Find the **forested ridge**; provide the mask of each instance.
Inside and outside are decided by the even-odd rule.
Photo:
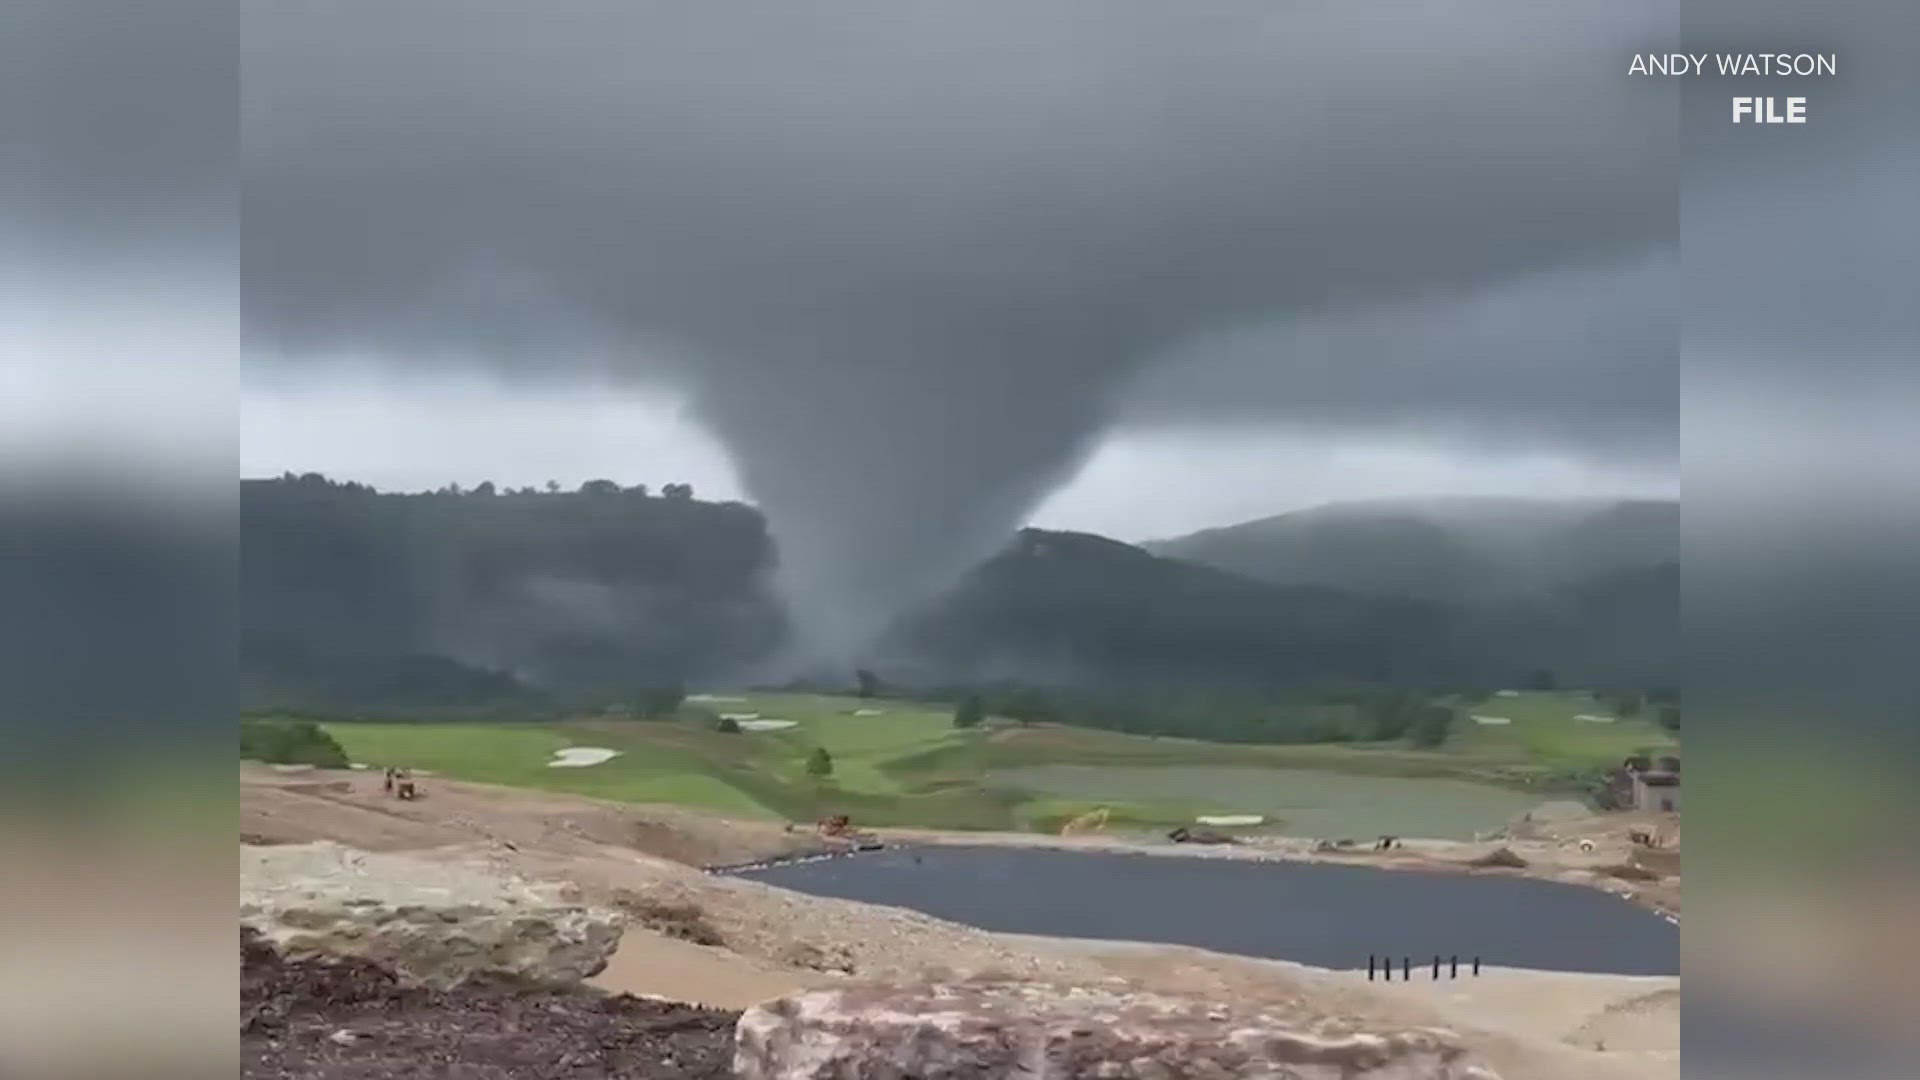
[[[597,480],[572,491],[492,488],[397,494],[310,474],[241,484],[243,665],[256,694],[429,703],[500,695],[538,687],[586,692],[718,677],[772,648],[784,625],[765,585],[773,554],[763,519],[751,506],[696,501],[690,488],[669,484],[660,494]]]
[[[789,632],[771,583],[778,553],[760,512],[742,503],[702,501],[682,483],[654,490],[596,479],[575,489],[474,487],[402,494],[311,474],[242,482],[242,666],[250,702],[380,711],[633,700],[664,687],[722,685],[760,677]],[[1183,730],[1197,735],[1209,709],[1176,704],[1200,700],[1284,701],[1300,688],[1369,687],[1455,692],[1541,680],[1633,692],[1673,684],[1677,563],[1628,564],[1501,603],[1451,603],[1440,590],[1368,590],[1262,580],[1093,535],[1026,529],[934,603],[905,615],[867,663],[897,687],[1045,687],[1078,701],[1099,700],[1115,727],[1159,730],[1163,724],[1112,703],[1152,700],[1159,715],[1187,715]],[[1364,737],[1370,727],[1402,723],[1397,706],[1305,713],[1291,706],[1232,710]]]

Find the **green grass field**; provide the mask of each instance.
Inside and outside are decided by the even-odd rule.
[[[1579,772],[1612,764],[1635,749],[1673,746],[1669,735],[1644,719],[1597,723],[1574,718],[1601,712],[1583,693],[1534,693],[1492,698],[1463,710],[1452,740],[1437,750],[1361,744],[1247,745],[1145,737],[1055,725],[994,724],[957,731],[948,705],[811,695],[746,693],[692,703],[715,712],[794,722],[786,729],[724,733],[692,720],[650,721],[586,717],[554,724],[328,722],[324,725],[355,763],[411,767],[444,776],[628,801],[685,804],[735,815],[803,820],[843,812],[866,824],[961,828],[1049,830],[1094,806],[1109,806],[1115,825],[1158,828],[1190,822],[1199,814],[1247,812],[1248,776],[1269,769],[1276,784],[1299,786],[1297,770],[1310,770],[1336,786],[1341,776],[1355,777],[1355,791],[1375,791],[1383,778],[1438,779],[1542,790]],[[1141,782],[1146,766],[1217,767],[1231,784]],[[990,780],[998,774],[1046,765],[1077,768],[1070,788]],[[593,746],[619,752],[610,760],[584,767],[550,767],[556,750]],[[806,774],[805,761],[817,746],[832,755],[834,770],[825,780]],[[1508,716],[1507,725],[1478,725],[1469,714]],[[1454,790],[1440,785],[1407,784],[1410,805],[1420,790]],[[1487,799],[1489,814],[1512,800]],[[1417,804],[1403,815],[1418,820]],[[1099,783],[1105,765],[1111,784]]]
[[[725,779],[727,756],[689,745],[684,735],[706,733],[658,731],[664,724],[631,724],[632,731],[620,731],[607,721],[588,724],[545,725],[334,723],[324,725],[353,760],[377,768],[396,765],[456,778],[558,791],[625,801],[683,803],[754,816],[776,817],[778,813]],[[555,751],[572,746],[596,746],[620,751],[620,755],[598,765],[569,768],[549,767]]]
[[[1646,716],[1629,718],[1615,717],[1587,694],[1576,692],[1514,692],[1505,696],[1497,695],[1459,710],[1461,716],[1443,750],[1456,756],[1497,763],[1511,763],[1547,769],[1575,770],[1616,765],[1625,757],[1641,750],[1661,751],[1678,745],[1672,735]],[[1473,716],[1507,719],[1505,725],[1477,723]],[[1608,723],[1582,717],[1613,717]]]

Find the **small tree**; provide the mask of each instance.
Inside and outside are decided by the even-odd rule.
[[[324,768],[346,768],[349,763],[347,756],[335,740],[315,722],[308,720],[254,720],[242,719],[240,727],[240,754],[241,758],[279,764],[306,764]]]
[[[984,710],[980,697],[976,694],[968,694],[959,701],[953,716],[954,727],[963,729],[975,727],[984,720]]]
[[[738,722],[730,716],[722,715],[715,724],[715,730],[721,733],[732,734],[738,734],[741,730]]]
[[[871,698],[877,696],[881,689],[881,681],[871,670],[861,669],[856,671],[856,679],[858,684],[857,695],[862,698]]]
[[[831,776],[833,769],[832,757],[824,747],[815,747],[806,761],[806,770],[809,775],[818,778],[825,778]]]
[[[1661,726],[1670,731],[1679,731],[1681,726],[1681,717],[1679,705],[1668,704],[1660,707],[1658,719]]]

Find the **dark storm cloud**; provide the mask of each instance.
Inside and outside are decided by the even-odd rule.
[[[1216,328],[1371,304],[1428,302],[1531,275],[1647,257],[1674,234],[1672,91],[1620,78],[1618,58],[1668,40],[1668,2],[1643,0],[1545,12],[1522,6],[1096,3],[528,4],[462,0],[274,0],[248,7],[246,251],[250,344],[257,359],[351,352],[405,359],[449,357],[565,376],[568,361],[664,374],[689,392],[779,532],[790,585],[816,621],[835,611],[845,641],[977,556],[1077,464],[1142,366]],[[1299,416],[1316,394],[1286,380],[1280,356],[1275,415]],[[1435,357],[1497,396],[1503,381],[1474,374],[1474,354]],[[1526,409],[1577,412],[1528,383]],[[1608,318],[1659,320],[1658,311],[1608,311]]]
[[[1678,450],[1677,340],[1681,321],[1673,298],[1680,282],[1674,258],[1664,252],[1650,259],[1537,274],[1467,296],[1420,299],[1203,334],[1144,370],[1126,401],[1122,419],[1141,426],[1210,423],[1286,424],[1304,430],[1366,430],[1438,438],[1485,452],[1520,453],[1545,447],[1610,465],[1672,469]]]
[[[237,131],[235,119],[237,80],[233,10],[207,4],[161,5],[135,0],[11,0],[0,13],[0,157],[0,266],[22,258],[28,243],[35,258],[60,261],[108,248],[116,259],[224,245],[231,252]]]

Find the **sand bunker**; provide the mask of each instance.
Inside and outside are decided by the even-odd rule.
[[[618,756],[620,752],[612,749],[592,747],[569,747],[554,752],[554,760],[547,763],[549,767],[581,767],[599,764]]]
[[[1615,722],[1616,718],[1612,716],[1599,715],[1593,714],[1577,714],[1574,719],[1578,721],[1597,723],[1611,723]]]
[[[1495,691],[1495,696],[1502,697],[1516,697],[1520,695],[1520,691],[1511,689],[1503,689]]]
[[[755,718],[736,721],[741,729],[749,731],[768,731],[785,729],[797,726],[795,721],[774,718],[760,719]]]
[[[687,701],[706,703],[738,703],[746,701],[746,697],[732,696],[725,696],[709,694],[694,694],[687,697]]]
[[[1475,723],[1483,725],[1507,725],[1512,722],[1510,718],[1504,717],[1480,715],[1475,715],[1471,717]]]
[[[756,712],[751,713],[724,713],[720,714],[721,718],[738,722],[745,721],[750,721],[760,719],[762,714]]]
[[[1195,818],[1196,823],[1213,826],[1252,826],[1262,824],[1266,818],[1260,815],[1206,815]]]
[[[884,715],[884,710],[868,708],[866,709],[857,709],[852,714],[857,717],[866,717]]]

